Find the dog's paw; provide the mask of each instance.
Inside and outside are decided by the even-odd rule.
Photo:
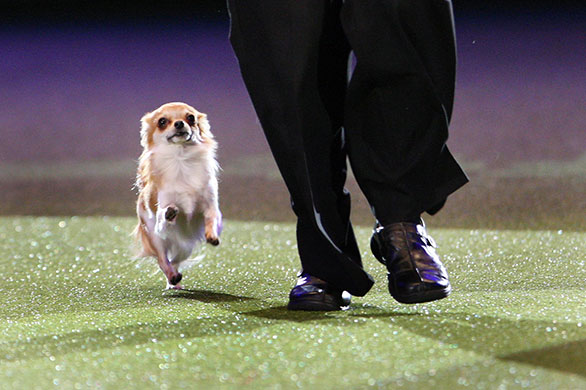
[[[178,208],[172,206],[168,206],[165,213],[165,219],[169,222],[174,222],[179,212]]]
[[[220,243],[220,238],[218,237],[206,237],[206,242],[214,246],[218,246]]]
[[[178,273],[172,276],[168,279],[168,284],[174,285],[172,286],[178,285],[182,278],[182,274],[178,272]]]
[[[184,289],[182,285],[179,284],[173,285],[169,283],[167,283],[166,290],[182,290]]]

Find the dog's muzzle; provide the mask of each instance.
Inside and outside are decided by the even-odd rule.
[[[182,120],[179,120],[174,123],[174,127],[176,131],[176,132],[167,138],[169,142],[187,142],[191,140],[193,134],[185,124]]]
[[[189,131],[190,132],[182,130],[176,132],[168,137],[167,138],[169,142],[187,142],[191,140],[192,136],[193,133]]]

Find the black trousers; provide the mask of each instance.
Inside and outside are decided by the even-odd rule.
[[[451,0],[244,0],[228,0],[231,22],[230,38],[247,88],[273,154],[291,196],[292,207],[298,219],[297,230],[298,247],[303,270],[357,296],[365,295],[373,284],[372,278],[364,271],[350,221],[350,196],[344,187],[348,157],[359,185],[370,204],[377,220],[383,224],[412,220],[425,211],[435,214],[443,205],[448,195],[467,182],[467,178],[445,145],[453,102],[456,60]],[[356,64],[348,83],[350,51],[355,54]]]

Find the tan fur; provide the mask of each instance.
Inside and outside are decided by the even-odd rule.
[[[135,185],[139,192],[137,203],[137,216],[139,209],[155,211],[157,206],[157,178],[153,175],[149,153],[146,149],[140,156]],[[133,231],[136,241],[140,247],[140,251],[138,256],[142,257],[153,256],[157,257],[157,253],[150,240],[145,223],[139,215],[137,225]]]
[[[144,149],[140,157],[136,177],[136,187],[138,191],[137,208],[138,222],[133,233],[136,241],[141,249],[139,256],[152,256],[157,258],[160,267],[168,280],[168,285],[177,285],[182,276],[177,270],[178,263],[185,257],[171,259],[167,258],[168,240],[162,241],[153,222],[175,225],[175,217],[167,222],[166,211],[176,210],[186,216],[188,224],[195,223],[193,213],[199,213],[204,219],[205,240],[213,245],[219,245],[219,232],[221,228],[221,216],[217,204],[217,187],[215,153],[216,146],[206,115],[183,103],[168,103],[141,117],[141,144]],[[202,166],[205,170],[196,169],[192,179],[185,179],[185,171],[180,178],[173,179],[175,169],[183,163],[183,156],[176,160],[175,153],[182,156],[189,152],[191,157],[197,155],[207,161]],[[178,237],[174,239],[180,249],[184,238],[198,241],[196,237]],[[166,197],[167,193],[179,197],[176,205]],[[205,210],[193,210],[193,205],[204,204]],[[174,128],[174,124],[182,121],[184,127]],[[190,136],[179,134],[184,129],[188,130]],[[169,169],[165,168],[171,155],[172,161]],[[184,195],[186,190],[190,195],[186,202]],[[165,119],[169,123],[161,124],[161,118]],[[180,203],[184,203],[186,209],[181,209]],[[159,206],[159,199],[166,203]],[[202,179],[205,187],[200,188]],[[155,161],[155,151],[159,157]],[[161,219],[161,212],[165,217]]]
[[[139,217],[139,222],[135,228],[133,234],[136,240],[141,246],[141,250],[138,254],[139,257],[157,256],[157,252],[153,247],[147,232],[146,229],[147,229],[143,221]]]

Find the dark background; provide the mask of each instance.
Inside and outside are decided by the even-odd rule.
[[[160,20],[160,18],[169,18],[177,20],[191,20],[195,14],[205,14],[208,19],[222,19],[227,18],[226,1],[220,0],[184,0],[164,2],[150,1],[135,2],[115,1],[102,1],[80,0],[76,1],[40,0],[4,0],[3,5],[3,11],[0,17],[3,22],[21,23],[26,22],[56,22],[89,20],[102,22],[115,21],[127,21],[131,19],[141,19]],[[495,13],[500,14],[513,12],[520,13],[561,11],[584,12],[584,7],[579,0],[565,0],[549,1],[495,0],[491,1],[455,0],[453,3],[456,13],[481,14]]]

